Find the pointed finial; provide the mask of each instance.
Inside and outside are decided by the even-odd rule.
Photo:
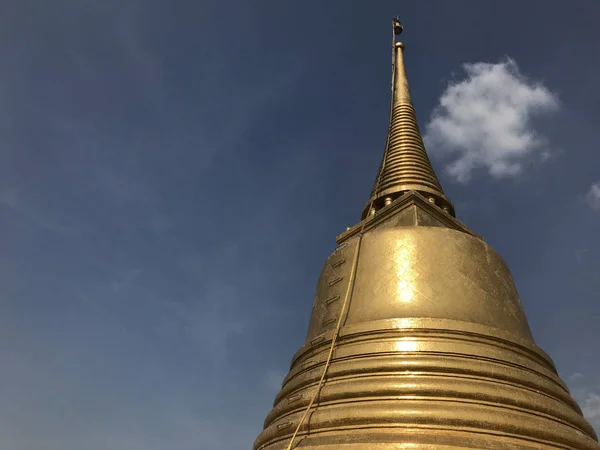
[[[396,38],[404,29],[397,16],[392,22],[393,39],[392,44],[393,57],[391,114],[388,135],[384,154],[369,201],[362,214],[363,219],[390,203],[396,198],[409,191],[416,191],[427,197],[430,202],[454,217],[454,209],[451,203],[444,193],[426,152],[416,119],[416,114],[413,106],[404,63],[404,45],[400,42],[396,42]]]
[[[393,20],[393,27],[394,35],[397,36],[401,34],[403,30],[403,27],[397,15]]]

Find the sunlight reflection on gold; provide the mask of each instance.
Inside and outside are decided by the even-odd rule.
[[[396,342],[396,350],[399,351],[416,351],[418,348],[418,341],[413,339],[403,339]]]
[[[414,298],[416,290],[415,281],[416,283],[416,274],[414,268],[414,263],[412,259],[412,252],[413,246],[411,240],[411,236],[409,235],[404,238],[399,244],[396,250],[396,268],[398,280],[397,285],[397,298],[404,303],[410,303]]]
[[[400,318],[395,320],[395,328],[408,328],[412,325],[414,320],[410,318]]]

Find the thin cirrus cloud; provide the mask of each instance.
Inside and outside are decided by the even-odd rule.
[[[460,183],[467,183],[476,169],[486,170],[490,176],[497,179],[511,177],[521,173],[526,162],[536,156],[543,160],[549,155],[544,137],[535,130],[532,119],[540,115],[557,111],[559,104],[557,97],[542,83],[529,80],[522,75],[516,62],[509,58],[494,64],[482,62],[463,64],[466,78],[449,84],[441,96],[426,128],[425,141],[432,154],[446,160],[445,173]]]
[[[589,189],[587,194],[586,199],[589,205],[592,209],[596,211],[600,211],[600,181],[592,184]]]
[[[573,373],[568,379],[568,384],[572,394],[578,402],[581,407],[584,416],[588,421],[596,430],[600,431],[600,386],[584,374],[580,373]]]
[[[582,410],[586,418],[596,429],[600,430],[600,394],[593,392],[589,392],[583,400],[582,403]]]

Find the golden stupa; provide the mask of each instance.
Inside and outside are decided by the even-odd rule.
[[[444,448],[511,449],[600,449],[595,433],[557,373],[550,356],[536,346],[508,267],[495,250],[455,218],[452,204],[445,195],[428,159],[418,128],[405,73],[402,46],[393,39],[392,114],[385,152],[371,196],[360,222],[337,237],[338,246],[328,258],[320,276],[305,344],[299,349],[253,449],[258,450],[320,449],[364,450]],[[403,31],[398,19],[393,19],[394,36]]]

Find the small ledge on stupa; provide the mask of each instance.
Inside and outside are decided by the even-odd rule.
[[[471,230],[455,218],[441,208],[427,200],[423,195],[416,191],[408,191],[396,199],[388,205],[378,210],[374,213],[336,237],[336,242],[340,244],[361,232],[365,232],[373,228],[398,227],[413,227],[417,226],[428,227],[444,227],[469,234],[479,239],[483,240],[483,238]]]

